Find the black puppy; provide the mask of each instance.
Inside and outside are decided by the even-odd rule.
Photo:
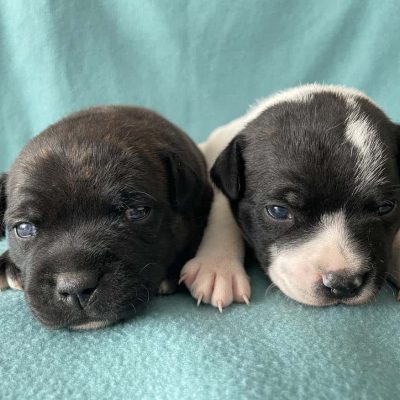
[[[1,176],[0,218],[3,223],[1,235],[8,233],[9,249],[0,258],[0,282],[24,290],[26,299],[33,313],[41,322],[50,327],[97,328],[131,316],[141,309],[159,291],[163,293],[173,291],[180,269],[185,261],[194,255],[206,223],[212,196],[204,160],[196,145],[179,129],[155,113],[141,108],[111,106],[94,108],[74,114],[51,126],[30,141],[19,155],[8,173]]]
[[[340,303],[353,304],[365,303],[373,297],[386,278],[399,278],[398,260],[394,260],[390,271],[393,240],[400,224],[400,194],[399,167],[400,127],[390,121],[384,113],[364,94],[352,89],[314,84],[291,89],[263,100],[246,115],[215,131],[203,146],[210,166],[216,160],[211,172],[212,178],[223,194],[217,190],[210,215],[209,225],[197,256],[182,269],[182,278],[197,299],[208,301],[221,308],[233,301],[248,300],[250,293],[248,281],[243,269],[243,247],[240,243],[240,233],[233,222],[235,218],[246,241],[273,282],[288,296],[302,303],[321,306]],[[400,240],[396,241],[394,257],[399,257]]]

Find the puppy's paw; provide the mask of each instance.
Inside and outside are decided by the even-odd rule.
[[[4,252],[0,257],[0,291],[5,289],[9,286],[7,281],[6,274],[6,268],[8,260],[8,252]]]
[[[11,289],[18,290],[23,290],[23,287],[21,281],[21,276],[20,271],[13,266],[13,264],[9,264],[6,268],[6,280],[8,285]]]
[[[166,279],[162,281],[159,287],[158,294],[163,295],[175,293],[177,285],[176,282],[169,279]]]
[[[9,254],[6,250],[0,257],[0,290],[10,287],[10,288],[18,290],[23,290],[20,271],[12,262],[9,258]]]
[[[233,302],[244,303],[249,304],[251,293],[249,278],[246,273],[242,264],[236,260],[221,256],[221,257],[210,256],[208,257],[203,256],[201,257],[196,257],[186,263],[181,272],[180,283],[184,282],[194,298],[196,299],[199,306],[201,302],[210,303],[221,311]]]
[[[0,273],[0,291],[5,289],[8,288],[8,285],[5,272],[3,271],[1,272]]]

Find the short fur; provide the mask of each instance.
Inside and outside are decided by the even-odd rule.
[[[193,256],[199,243],[206,223],[212,197],[204,159],[196,146],[182,131],[154,112],[142,108],[109,106],[94,108],[74,114],[51,126],[29,142],[19,155],[8,173],[1,178],[0,213],[2,233],[8,232],[9,250],[0,258],[0,276],[4,285],[6,275],[9,284],[23,287],[26,299],[35,316],[50,328],[64,327],[87,328],[99,327],[133,315],[144,307],[158,291],[171,291],[176,284],[179,272],[184,262]],[[71,274],[90,274],[97,280],[96,289],[85,306],[67,303],[57,289],[57,282],[60,276]],[[25,221],[33,222],[37,227],[37,236],[26,239],[17,238],[14,226]],[[126,210],[136,206],[147,206],[151,211],[145,219],[136,221],[126,219]]]
[[[375,295],[387,276],[395,274],[388,271],[393,240],[400,223],[399,190],[399,126],[391,122],[379,108],[363,94],[354,90],[335,86],[307,85],[277,94],[260,102],[243,117],[215,131],[203,147],[216,161],[211,170],[212,180],[228,199],[232,213],[237,222],[246,241],[253,250],[263,268],[277,286],[290,297],[309,305],[326,305],[339,303],[358,304],[368,301]],[[228,305],[233,299],[248,296],[246,277],[242,268],[237,275],[233,271],[216,292],[207,282],[228,274],[223,266],[243,261],[243,249],[236,250],[235,240],[223,240],[228,235],[224,227],[230,225],[225,217],[221,222],[213,216],[214,202],[209,223],[216,227],[214,237],[220,237],[220,242],[207,240],[207,227],[201,247],[203,254],[213,252],[224,242],[225,261],[216,263],[201,279],[193,278],[193,259],[182,271],[186,283],[196,297],[201,296],[211,300],[214,305]],[[287,220],[276,220],[269,215],[265,208],[275,205],[286,207],[294,217]],[[395,203],[394,210],[384,216],[377,216],[378,207],[385,199]],[[334,289],[349,289],[344,296],[338,296]],[[204,247],[205,240],[212,244]]]

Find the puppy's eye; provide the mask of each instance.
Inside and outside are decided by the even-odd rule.
[[[377,212],[379,216],[383,216],[388,214],[394,209],[395,205],[395,203],[391,201],[387,200],[384,201],[378,204],[377,211]]]
[[[27,222],[22,222],[15,226],[15,231],[17,236],[21,238],[27,238],[35,236],[37,232],[36,226],[34,224]]]
[[[293,217],[289,210],[285,207],[275,205],[271,205],[266,207],[267,212],[272,218],[280,220],[288,220],[293,219]]]
[[[151,209],[150,207],[142,206],[137,206],[126,210],[125,213],[126,218],[130,220],[141,220],[147,217],[150,213]]]

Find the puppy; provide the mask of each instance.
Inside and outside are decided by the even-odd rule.
[[[250,291],[248,279],[243,268],[244,249],[241,234],[274,284],[288,296],[302,303],[317,306],[326,306],[339,303],[360,304],[371,300],[387,277],[399,281],[398,259],[400,252],[400,237],[396,238],[392,260],[392,244],[400,224],[399,192],[399,149],[400,127],[390,121],[377,105],[359,91],[341,87],[312,84],[291,89],[261,101],[244,116],[215,131],[203,146],[211,171],[211,176],[217,188],[208,226],[196,257],[185,265],[181,277],[198,301],[210,302],[221,309],[235,300],[248,302]]]
[[[140,108],[111,106],[94,108],[74,114],[51,126],[30,141],[19,155],[8,173],[1,176],[0,217],[3,223],[2,236],[7,232],[10,249],[0,257],[0,275],[2,286],[24,289],[26,299],[34,315],[48,327],[97,328],[130,317],[143,308],[158,291],[162,293],[174,291],[181,266],[195,254],[205,226],[212,198],[212,192],[204,159],[197,147],[182,131],[154,112]]]

